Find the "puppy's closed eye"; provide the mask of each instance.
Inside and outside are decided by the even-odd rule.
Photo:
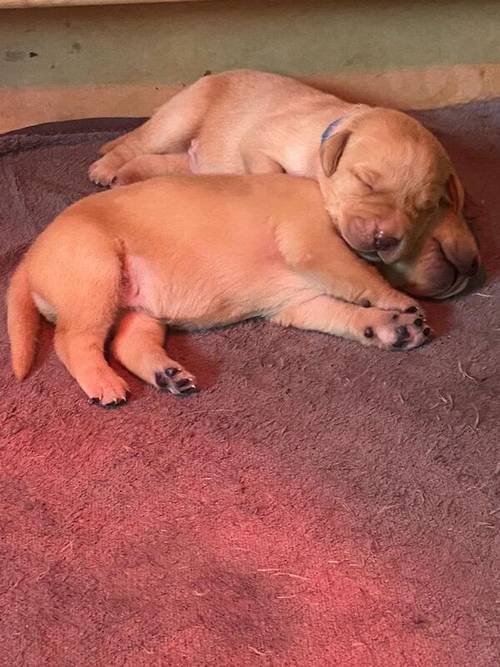
[[[362,185],[366,191],[367,192],[371,192],[375,191],[375,189],[373,185],[369,180],[367,176],[363,175],[360,174],[356,172],[352,172],[352,173],[358,184]]]

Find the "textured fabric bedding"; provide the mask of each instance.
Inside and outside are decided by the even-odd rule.
[[[446,144],[466,185],[488,275],[484,286],[450,302],[426,306],[438,336],[430,345],[408,353],[384,353],[320,334],[283,329],[258,320],[215,331],[169,336],[169,352],[198,376],[202,393],[185,401],[158,393],[122,370],[134,391],[128,405],[112,412],[92,407],[54,355],[50,326],[44,326],[36,367],[26,382],[16,384],[9,369],[3,296],[0,320],[0,666],[156,665],[392,666],[486,667],[499,664],[498,599],[500,492],[500,223],[500,101],[416,113]],[[11,271],[32,239],[62,207],[96,189],[85,176],[100,143],[137,124],[133,119],[97,119],[32,128],[0,136],[0,248],[2,295]]]

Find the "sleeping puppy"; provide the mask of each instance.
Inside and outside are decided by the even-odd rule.
[[[463,206],[463,189],[447,154],[438,140],[417,121],[399,111],[351,104],[290,78],[254,71],[239,70],[202,78],[173,97],[139,128],[103,146],[101,151],[104,155],[89,168],[90,179],[99,184],[125,184],[157,175],[172,173],[262,173],[283,172],[319,180],[326,207],[340,235],[358,254],[388,264],[407,259],[439,223],[448,210],[459,216]],[[434,261],[453,264],[453,268],[466,279],[480,266],[478,252],[471,235],[462,246],[455,244],[459,262],[437,253]],[[464,239],[462,231],[449,224],[447,234]]]
[[[387,284],[374,267],[355,255],[334,231],[315,181],[283,175],[218,176],[157,178],[86,197],[64,211],[38,237],[15,272],[8,291],[8,325],[14,373],[20,379],[28,374],[34,354],[39,313],[56,322],[55,345],[58,356],[92,402],[108,407],[125,401],[128,386],[107,364],[103,352],[105,341],[114,326],[111,352],[129,371],[156,387],[182,395],[196,390],[195,378],[167,354],[163,346],[166,325],[194,328],[208,328],[258,316],[282,325],[315,330],[356,340],[363,344],[387,350],[407,350],[425,343],[431,332],[413,299]]]

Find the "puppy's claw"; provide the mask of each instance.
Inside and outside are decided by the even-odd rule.
[[[97,405],[106,409],[113,409],[119,407],[123,405],[127,402],[127,398],[116,399],[108,403],[103,403],[102,400],[96,397],[88,398],[88,403],[92,405]]]
[[[95,185],[102,186],[111,186],[116,178],[117,170],[116,168],[109,164],[106,158],[102,158],[91,164],[88,170],[88,177]]]

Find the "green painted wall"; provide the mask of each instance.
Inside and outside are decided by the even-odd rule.
[[[216,71],[238,67],[250,67],[298,75],[329,74],[339,71],[367,71],[457,64],[500,63],[500,2],[491,0],[399,1],[378,0],[292,1],[237,0],[219,1],[198,3],[10,10],[0,11],[0,86],[67,85],[123,83],[172,83],[193,81],[207,70]]]

